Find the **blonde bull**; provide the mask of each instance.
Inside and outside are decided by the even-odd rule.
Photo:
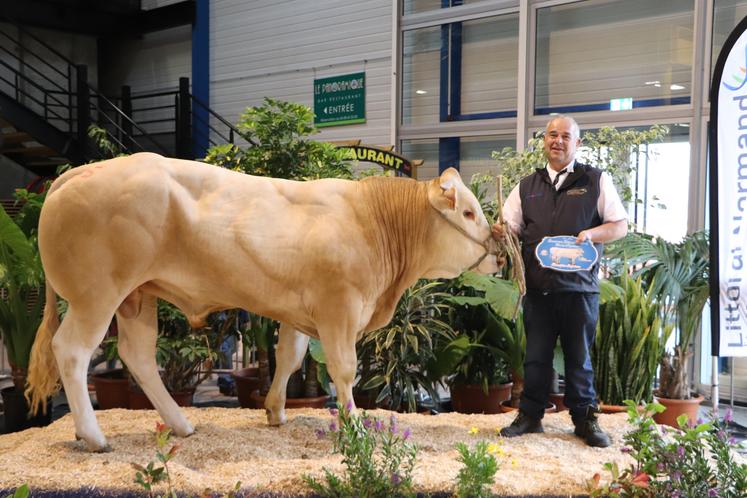
[[[115,314],[119,330],[119,355],[167,425],[179,436],[188,436],[194,429],[167,392],[159,376],[155,356],[157,329],[156,302],[159,297],[179,306],[194,326],[203,323],[209,312],[240,307],[280,321],[277,368],[265,405],[270,425],[285,423],[284,403],[288,376],[300,366],[310,336],[320,339],[341,404],[353,403],[352,388],[356,371],[355,341],[364,333],[387,325],[404,290],[420,278],[455,277],[471,266],[484,273],[496,272],[495,244],[480,205],[453,168],[427,183],[398,178],[374,178],[358,181],[331,179],[303,182],[250,176],[209,165],[143,153],[75,168],[58,178],[52,185],[42,211],[39,226],[40,251],[47,278],[45,314],[32,353],[27,394],[35,408],[63,383],[74,421],[76,433],[94,452],[108,449],[107,441],[98,424],[86,389],[87,364]],[[60,324],[56,310],[56,294],[69,301],[68,311]]]

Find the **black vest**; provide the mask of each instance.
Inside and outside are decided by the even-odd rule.
[[[537,169],[534,173],[522,179],[520,183],[520,197],[525,227],[521,237],[522,243],[522,254],[526,270],[527,290],[538,291],[565,292],[598,292],[598,278],[599,260],[589,271],[563,272],[542,268],[536,258],[535,249],[543,237],[560,235],[577,236],[580,231],[601,225],[602,221],[597,206],[600,190],[601,170],[576,162],[572,173],[568,174],[560,189],[556,191],[551,182],[546,168]],[[595,246],[601,257],[603,251],[603,245],[595,242]]]

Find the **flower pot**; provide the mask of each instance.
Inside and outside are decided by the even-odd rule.
[[[258,390],[260,386],[259,369],[258,367],[247,367],[230,373],[236,384],[236,389],[239,403],[242,408],[262,408],[255,405],[254,401],[252,400],[251,396],[254,391]]]
[[[481,413],[490,414],[501,413],[500,403],[510,398],[512,383],[505,383],[507,384],[493,385],[488,386],[488,393],[485,394],[481,385],[465,384],[456,384],[451,387],[451,397],[452,409],[457,412],[464,413]]]
[[[654,420],[659,424],[668,425],[679,429],[676,419],[679,415],[686,414],[691,424],[695,424],[698,417],[698,410],[700,405],[704,398],[701,394],[696,394],[690,399],[676,399],[664,398],[657,395],[654,396],[655,401],[665,406],[666,410],[662,413],[658,413],[653,416]]]
[[[113,369],[95,373],[91,375],[91,381],[94,387],[97,402],[100,410],[118,408],[129,408],[128,380],[123,369]]]
[[[312,397],[290,398],[286,398],[285,407],[286,409],[299,408],[324,408],[331,397],[328,395],[322,395],[324,396]],[[257,389],[250,396],[252,400],[258,408],[264,408],[265,396],[261,395]]]
[[[565,395],[563,391],[558,393],[550,393],[549,397],[549,401],[556,406],[556,411],[559,412],[563,411],[568,410],[567,406],[564,403],[564,397]]]
[[[4,433],[9,433],[21,431],[33,427],[42,427],[50,424],[52,416],[52,406],[51,399],[47,400],[45,412],[40,411],[36,416],[30,416],[28,406],[23,391],[12,386],[2,389],[1,394],[3,402],[4,424]]]
[[[130,409],[146,409],[153,410],[154,408],[152,404],[143,391],[138,388],[134,388],[133,386],[129,386],[128,391],[128,401]],[[178,406],[187,407],[192,406],[192,400],[195,390],[191,388],[191,390],[173,393],[174,392],[169,392],[172,398],[176,402]]]
[[[501,412],[506,413],[519,410],[517,407],[512,407],[509,400],[505,400],[500,403]],[[546,406],[545,413],[553,413],[557,412],[557,408],[552,402],[548,402]]]
[[[360,393],[354,393],[353,397],[354,399],[355,406],[360,409],[366,410],[377,409],[376,399],[378,395],[378,392],[372,391],[365,391]],[[389,398],[386,398],[381,404],[385,406]]]

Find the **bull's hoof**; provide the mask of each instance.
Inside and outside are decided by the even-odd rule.
[[[92,447],[91,451],[95,453],[106,453],[111,452],[113,451],[112,447],[108,444],[106,444],[102,447],[94,449]]]
[[[181,437],[188,437],[192,435],[195,431],[193,427],[189,424],[185,426],[180,428],[176,427],[172,427],[172,429],[175,435]]]
[[[269,410],[266,410],[267,419],[270,426],[279,426],[283,425],[287,423],[287,419],[284,413],[275,414]]]

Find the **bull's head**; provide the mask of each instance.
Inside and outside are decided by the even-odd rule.
[[[491,229],[476,197],[462,181],[458,171],[452,167],[443,172],[439,178],[433,180],[429,186],[428,197],[432,206],[441,216],[443,222],[436,225],[440,227],[434,235],[438,248],[435,252],[439,255],[434,261],[426,276],[430,278],[454,278],[467,269],[475,269],[482,273],[495,273],[498,269],[495,256],[496,245],[491,233]]]

